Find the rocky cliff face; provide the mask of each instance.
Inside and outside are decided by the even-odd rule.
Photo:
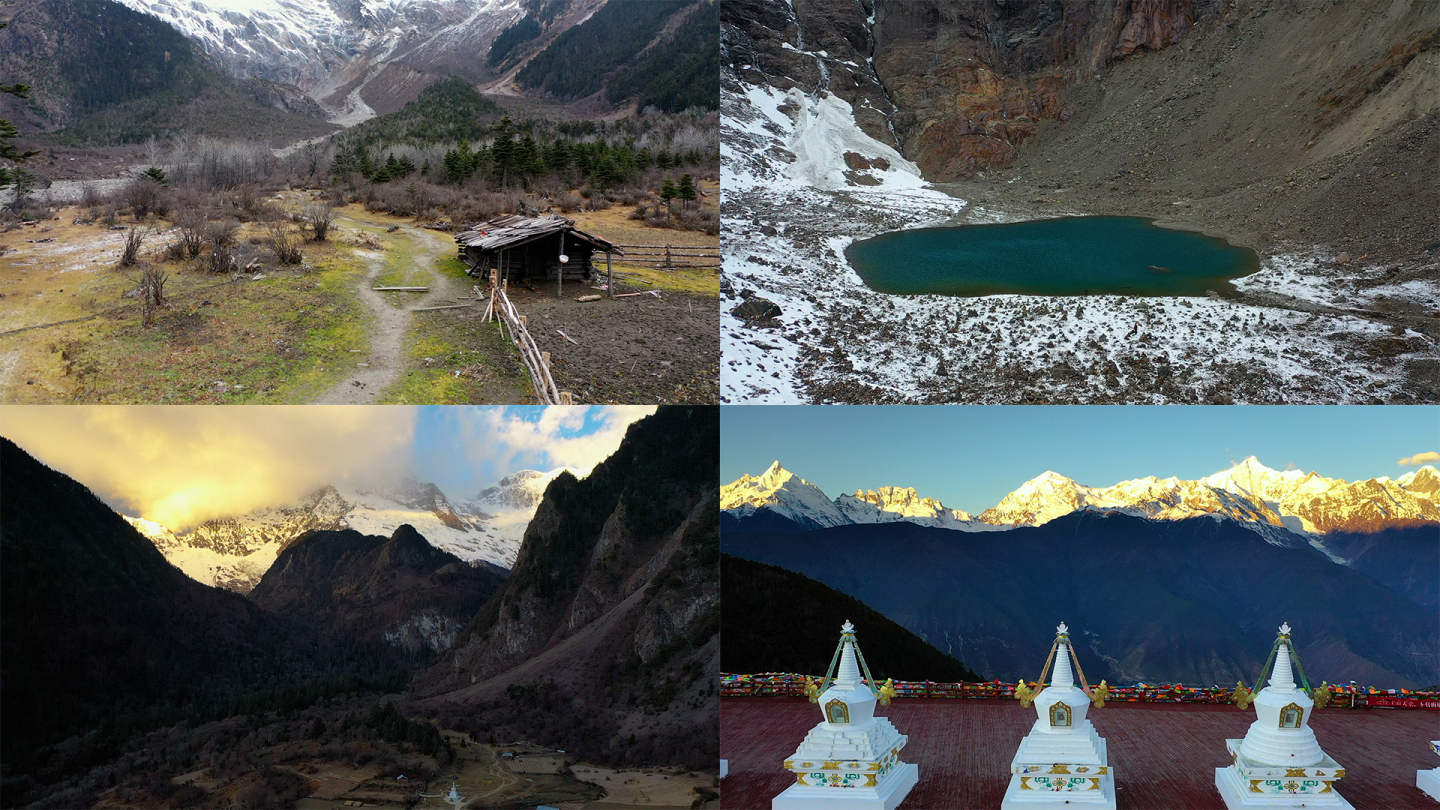
[[[665,408],[631,427],[619,449],[582,481],[563,472],[550,483],[530,525],[506,586],[477,614],[448,658],[417,679],[417,687],[443,707],[474,716],[472,708],[505,694],[518,723],[531,720],[524,707],[530,693],[506,691],[542,681],[564,699],[588,705],[583,726],[551,732],[555,744],[609,760],[687,762],[713,753],[696,739],[712,736],[715,713],[713,678],[718,674],[718,492],[713,481],[718,467],[718,415],[714,408]],[[641,746],[623,741],[635,733],[658,734],[665,741]]]
[[[959,4],[942,0],[796,0],[792,6],[751,0],[726,5],[722,29],[733,78],[746,83],[833,93],[854,106],[856,122],[871,137],[901,149],[905,156],[917,163],[927,179],[939,181],[967,177],[991,167],[1008,165],[1016,160],[1018,147],[1034,136],[1045,121],[1067,120],[1076,110],[1066,99],[1066,88],[1113,62],[1143,51],[1157,51],[1184,40],[1198,18],[1215,15],[1217,0],[1040,0],[1024,3]]]
[[[354,531],[317,531],[306,534],[282,552],[248,597],[266,610],[300,620],[328,634],[375,642],[384,641],[420,657],[449,650],[461,628],[504,582],[503,576],[483,565],[472,566],[449,553],[434,547],[410,525],[399,526],[389,538],[363,535]]]

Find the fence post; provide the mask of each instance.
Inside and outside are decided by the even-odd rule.
[[[607,291],[610,298],[613,299],[615,294],[613,289],[614,281],[612,261],[612,251],[606,250],[607,262]]]

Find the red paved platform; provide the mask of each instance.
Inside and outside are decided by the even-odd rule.
[[[1214,786],[1214,769],[1229,764],[1224,739],[1243,737],[1255,713],[1221,705],[1112,703],[1087,715],[1108,743],[1108,757],[1116,775],[1118,808],[1134,810],[1177,810],[1196,808],[1223,810],[1224,806]],[[901,757],[920,766],[920,780],[900,810],[958,810],[999,807],[1007,785],[1010,759],[1037,716],[1014,700],[902,699],[879,711],[911,738]],[[1317,711],[1311,723],[1323,749],[1348,770],[1335,789],[1360,810],[1440,810],[1440,806],[1414,787],[1416,770],[1440,766],[1427,741],[1440,738],[1440,711],[1335,708]],[[729,760],[729,775],[721,782],[722,808],[769,810],[771,798],[795,781],[781,766],[820,717],[818,709],[803,698],[722,698],[720,756]]]

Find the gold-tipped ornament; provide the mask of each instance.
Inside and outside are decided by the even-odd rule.
[[[888,706],[891,702],[899,693],[894,686],[893,678],[889,678],[879,689],[877,695],[879,701],[882,706]]]
[[[805,679],[804,693],[811,703],[817,703],[820,693],[819,684],[807,675]]]
[[[1090,695],[1092,704],[1095,708],[1099,708],[1103,707],[1110,694],[1110,690],[1106,681],[1103,678],[1101,684],[1093,688]]]
[[[1237,680],[1237,684],[1232,696],[1235,705],[1242,710],[1248,709],[1255,699],[1255,693],[1241,682]]]
[[[1038,691],[1027,685],[1025,681],[1021,680],[1017,685],[1014,695],[1020,702],[1023,707],[1028,708],[1032,705]]]

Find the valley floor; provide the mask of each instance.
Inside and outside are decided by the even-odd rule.
[[[723,209],[726,284],[722,306],[722,396],[726,402],[970,403],[1402,403],[1440,400],[1440,283],[1429,261],[1372,265],[1314,250],[1261,253],[1261,270],[1235,282],[1239,295],[1184,298],[1125,296],[1066,297],[999,295],[977,298],[885,295],[869,289],[847,263],[843,251],[853,241],[900,228],[1013,221],[1041,217],[1111,212],[1050,192],[1045,199],[1021,200],[1043,191],[1016,182],[1003,191],[977,184],[919,189],[828,191],[785,184],[728,191]],[[751,322],[731,312],[752,293],[780,305],[780,317]],[[1168,217],[1159,222],[1215,233],[1203,223]]]
[[[305,263],[295,269],[273,266],[256,224],[243,227],[237,252],[244,272],[216,276],[161,255],[174,236],[166,222],[153,222],[141,257],[165,268],[170,305],[150,328],[142,325],[135,290],[139,270],[116,268],[128,221],[113,227],[84,222],[84,208],[61,207],[54,218],[0,234],[0,401],[15,403],[526,403],[535,399],[516,351],[484,314],[449,235],[352,204],[341,209],[329,244],[303,243]],[[717,356],[715,302],[718,284],[714,271],[659,271],[623,262],[616,263],[618,292],[659,290],[659,294],[577,303],[572,298],[596,291],[579,284],[560,301],[543,291],[514,290],[517,306],[546,328],[532,329],[543,350],[551,352],[557,381],[581,402],[715,402]],[[632,227],[616,241],[718,244],[717,236]],[[305,192],[283,192],[271,202],[296,211],[310,199]],[[425,286],[429,292],[376,292],[375,286]]]

